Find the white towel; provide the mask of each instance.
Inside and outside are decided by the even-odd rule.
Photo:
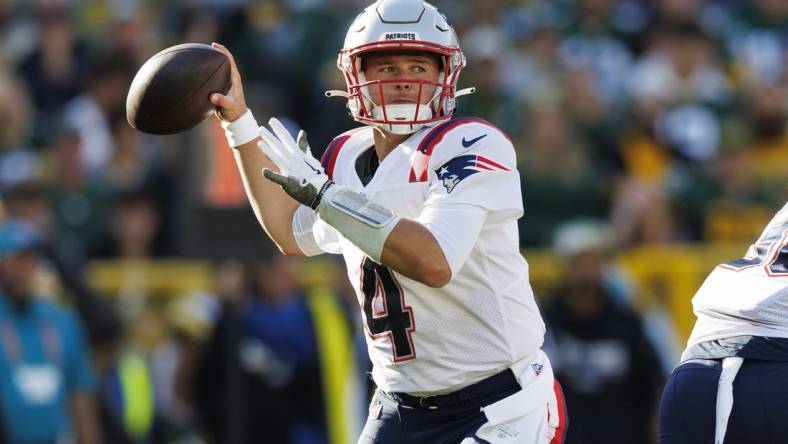
[[[512,369],[522,389],[514,394],[492,404],[482,408],[490,423],[495,424],[504,423],[513,419],[530,413],[547,405],[549,397],[554,394],[553,390],[554,378],[550,361],[542,350],[537,351],[512,365]]]
[[[737,357],[729,357],[722,360],[722,371],[719,379],[717,396],[716,401],[716,421],[715,444],[723,444],[727,428],[729,418],[734,401],[733,396],[733,382],[743,362],[743,358]]]

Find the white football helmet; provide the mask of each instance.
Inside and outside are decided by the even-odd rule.
[[[430,126],[451,118],[456,106],[456,96],[473,93],[474,88],[456,91],[459,75],[466,62],[456,34],[443,15],[433,5],[421,0],[378,0],[359,14],[350,27],[344,43],[344,48],[340,51],[337,64],[346,81],[347,91],[327,91],[326,96],[340,96],[348,99],[348,107],[354,119],[364,124],[377,127],[394,134],[411,134],[425,126]],[[438,56],[442,60],[441,72],[435,82],[419,80],[366,80],[361,61],[364,56],[380,51],[405,52],[427,52]],[[386,104],[382,89],[384,83],[413,83],[418,90],[418,101],[413,104]],[[433,97],[425,104],[421,97],[424,85],[432,85],[436,87]],[[382,104],[374,104],[369,93],[369,88],[379,88]]]

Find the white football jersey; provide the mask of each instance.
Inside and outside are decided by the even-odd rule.
[[[697,321],[689,341],[690,346],[701,342],[743,335],[788,338],[788,204],[786,204],[769,223],[760,238],[749,249],[744,259],[720,265],[711,273],[693,298],[693,306]]]
[[[374,145],[372,127],[359,128],[334,139],[323,156],[324,167],[335,182],[359,192],[403,217],[419,221],[429,229],[441,246],[452,270],[452,280],[442,288],[431,288],[376,263],[306,207],[301,207],[294,218],[294,234],[307,255],[325,252],[343,254],[362,311],[375,383],[384,391],[417,394],[436,394],[456,390],[496,373],[538,350],[542,344],[545,328],[529,283],[528,266],[520,252],[516,220],[523,214],[520,182],[513,145],[503,131],[480,119],[460,118],[416,132],[384,158],[371,181],[365,187],[355,170],[356,160]]]

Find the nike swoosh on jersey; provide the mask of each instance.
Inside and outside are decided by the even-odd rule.
[[[462,145],[466,148],[467,148],[471,146],[480,140],[487,136],[487,133],[483,135],[478,137],[470,140],[466,140],[463,136],[462,142]]]

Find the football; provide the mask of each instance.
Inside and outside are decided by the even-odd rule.
[[[139,131],[157,135],[174,134],[190,129],[212,114],[215,108],[209,100],[210,93],[219,92],[225,94],[229,89],[231,81],[231,68],[227,57],[220,51],[208,45],[189,43],[170,47],[159,52],[144,63],[136,74],[131,84],[126,101],[126,113],[129,124]]]

